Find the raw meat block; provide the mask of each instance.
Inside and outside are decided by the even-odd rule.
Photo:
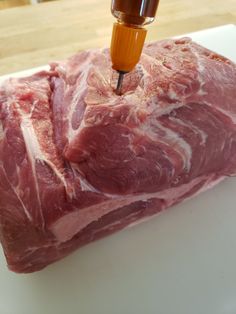
[[[65,61],[51,64],[51,69],[25,78],[6,80],[0,88],[0,238],[9,268],[16,272],[34,272],[60,259],[81,246],[142,220],[213,186],[227,176],[235,176],[236,169],[236,65],[229,60],[198,45],[187,38],[146,44],[139,66],[125,77],[122,97],[114,94],[114,84],[117,74],[112,71],[108,50],[95,50],[82,52]]]

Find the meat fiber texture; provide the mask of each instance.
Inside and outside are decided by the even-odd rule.
[[[117,96],[113,89],[118,75],[112,70],[108,50],[94,50],[81,52],[65,61],[51,64],[51,69],[25,78],[12,78],[4,82],[0,88],[0,238],[10,271],[24,273],[37,271],[67,255],[79,247],[160,212],[213,186],[227,176],[234,176],[236,172],[236,65],[229,60],[198,45],[187,38],[168,40],[147,44],[143,52],[139,66],[125,77],[122,96]]]

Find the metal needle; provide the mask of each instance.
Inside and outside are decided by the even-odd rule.
[[[115,91],[117,95],[121,95],[122,93],[121,94],[122,88],[122,84],[124,76],[126,72],[122,71],[118,71],[119,75],[116,89]]]

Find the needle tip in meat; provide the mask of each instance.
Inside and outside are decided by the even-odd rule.
[[[117,85],[115,92],[117,95],[122,95],[122,85],[124,76],[126,72],[120,71],[118,71],[119,75]]]

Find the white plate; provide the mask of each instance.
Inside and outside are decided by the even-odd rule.
[[[9,314],[138,314],[236,314],[236,179],[231,178],[225,181],[215,188],[183,204],[177,206],[163,213],[147,222],[128,229],[84,247],[68,257],[38,273],[27,275],[17,275],[7,270],[2,252],[0,254],[0,314]],[[224,55],[236,61],[236,26],[231,25],[206,30],[189,35],[199,43]]]

